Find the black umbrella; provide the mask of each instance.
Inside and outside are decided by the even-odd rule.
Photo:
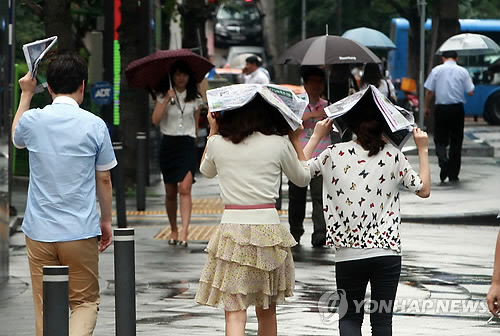
[[[361,63],[381,63],[381,60],[370,50],[358,42],[338,36],[326,35],[321,36],[312,37],[297,43],[291,47],[279,58],[278,63],[283,64],[317,65]]]
[[[370,50],[358,42],[338,36],[326,35],[309,38],[301,41],[291,47],[279,58],[278,63],[281,64],[320,65],[339,64],[366,63],[381,63],[381,60]],[[328,99],[330,102],[330,91],[329,70],[327,76],[327,91]]]

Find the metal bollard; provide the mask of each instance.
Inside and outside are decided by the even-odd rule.
[[[134,231],[133,227],[125,229],[114,229],[114,253],[115,293],[115,309],[116,335],[123,336],[136,336],[136,313],[135,280],[135,260]]]
[[[43,266],[43,336],[69,336],[69,321],[68,317],[69,301],[69,296],[68,292],[69,288],[69,266]]]
[[[137,158],[136,181],[136,206],[138,211],[144,211],[146,207],[146,165],[147,161],[146,159],[147,143],[146,132],[137,132],[136,136],[137,142]]]
[[[123,228],[127,228],[126,211],[125,195],[124,186],[124,175],[122,161],[122,155],[123,147],[121,142],[113,142],[113,148],[115,152],[116,159],[118,163],[112,170],[113,174],[113,184],[115,189],[116,209],[117,221],[118,227]]]

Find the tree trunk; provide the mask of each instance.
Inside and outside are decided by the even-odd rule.
[[[125,170],[125,185],[128,187],[135,185],[136,173],[136,133],[139,131],[147,131],[149,127],[149,117],[150,111],[147,91],[143,89],[130,89],[124,75],[124,71],[128,64],[134,60],[146,56],[150,53],[150,44],[151,38],[149,12],[149,0],[142,0],[140,3],[135,0],[122,0],[121,10],[122,20],[119,29],[119,37],[121,53],[121,67],[122,79],[120,87],[120,126],[114,138],[123,142],[123,162]]]
[[[283,80],[283,67],[275,63],[281,55],[285,48],[286,38],[281,38],[285,36],[282,32],[282,27],[285,20],[279,15],[275,0],[265,0],[259,2],[260,12],[265,14],[262,21],[265,45],[270,54],[270,58],[273,62],[274,72],[274,81],[280,84]]]
[[[75,51],[75,45],[73,37],[72,29],[71,0],[46,0],[44,4],[44,15],[45,29],[47,36],[58,36],[58,52],[71,52]]]
[[[337,0],[336,3],[337,3],[336,14],[336,35],[340,36],[341,34],[342,36],[343,28],[343,22],[342,18],[343,18],[342,0]]]
[[[209,11],[204,0],[184,0],[182,5],[179,7],[179,11],[183,17],[183,35],[182,44],[183,48],[191,49],[202,56],[208,58],[207,49],[207,43],[205,31],[205,23],[207,19]]]
[[[458,20],[459,16],[459,9],[458,0],[435,0],[432,18],[432,25],[431,40],[429,52],[428,72],[430,72],[434,66],[441,63],[441,56],[435,54],[435,52],[439,47],[445,41],[450,37],[459,33],[460,31],[460,25]]]
[[[409,22],[408,41],[407,68],[407,76],[418,81],[419,73],[420,51],[420,17],[417,5],[416,0],[411,0],[407,14],[407,18]]]

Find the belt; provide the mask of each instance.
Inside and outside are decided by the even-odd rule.
[[[230,210],[245,210],[262,209],[266,209],[275,208],[275,204],[271,203],[269,203],[267,204],[245,205],[225,205],[224,208]]]

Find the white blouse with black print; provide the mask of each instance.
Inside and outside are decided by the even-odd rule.
[[[323,175],[323,197],[324,213],[327,226],[327,244],[339,249],[343,248],[392,250],[397,253],[401,251],[400,228],[400,184],[412,192],[417,193],[422,187],[422,181],[400,150],[388,143],[377,155],[369,157],[366,150],[354,141],[331,145],[317,157],[309,160],[311,177]]]

